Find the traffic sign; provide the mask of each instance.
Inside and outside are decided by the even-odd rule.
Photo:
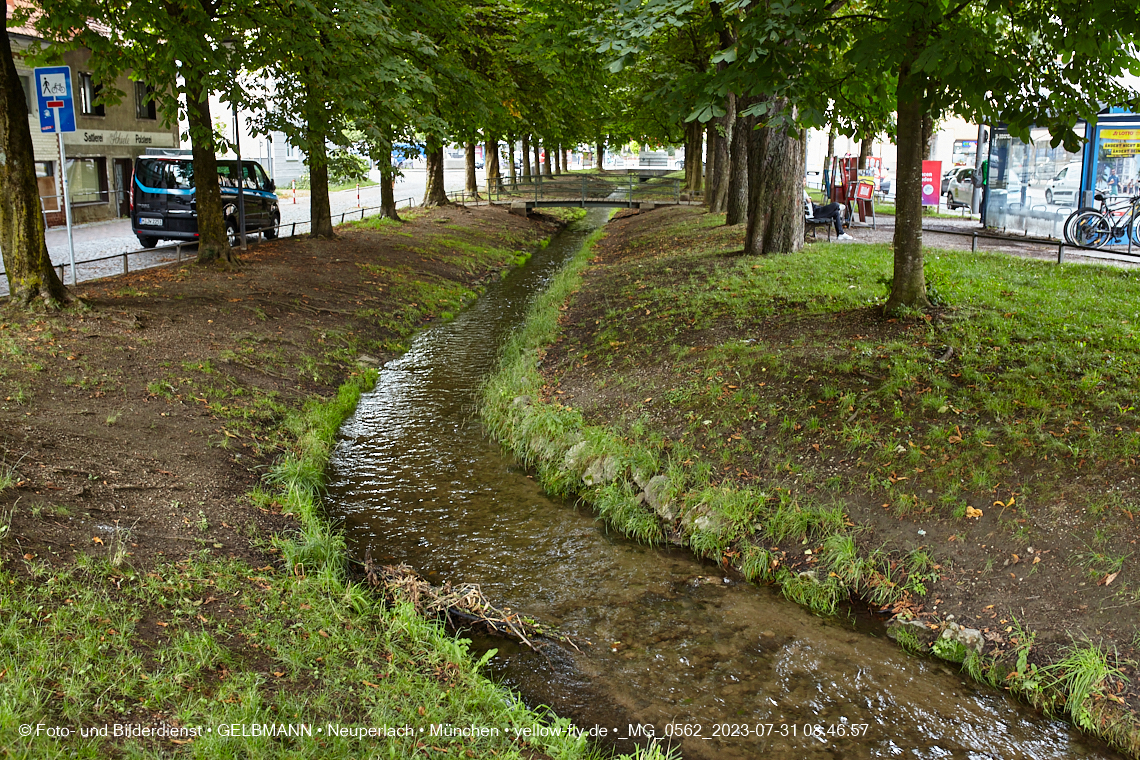
[[[65,66],[35,68],[34,73],[36,80],[38,100],[38,109],[41,133],[59,133],[76,131],[74,104],[72,93],[70,68]]]

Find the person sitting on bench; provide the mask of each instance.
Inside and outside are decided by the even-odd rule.
[[[845,233],[843,227],[843,207],[837,203],[832,203],[825,206],[819,206],[812,201],[805,187],[804,196],[805,211],[807,218],[819,221],[833,221],[838,240],[855,240],[853,236]]]

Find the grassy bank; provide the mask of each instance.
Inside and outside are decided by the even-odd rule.
[[[24,438],[5,435],[0,515],[0,753],[5,757],[540,757],[575,758],[599,755],[564,720],[528,709],[482,676],[466,645],[404,604],[385,606],[348,572],[343,538],[322,515],[321,489],[336,430],[377,376],[373,368],[431,319],[448,318],[476,296],[483,283],[522,261],[555,228],[485,211],[472,215],[446,209],[397,226],[373,221],[345,231],[339,241],[286,241],[257,249],[238,275],[183,268],[149,272],[89,286],[88,308],[54,316],[5,314],[0,376],[8,397],[0,409],[7,430],[26,430]],[[432,725],[487,729],[482,736],[432,735]],[[82,439],[56,432],[81,430]]]
[[[1110,268],[1050,265],[982,253],[928,252],[927,271],[938,309],[887,321],[880,314],[892,253],[884,246],[815,245],[795,256],[744,258],[738,228],[725,228],[721,217],[681,208],[614,222],[604,240],[555,283],[486,390],[485,415],[496,435],[536,468],[548,490],[585,496],[609,522],[642,541],[680,543],[753,579],[777,582],[790,599],[828,615],[854,595],[895,618],[894,633],[905,645],[961,663],[969,673],[1015,692],[1132,752],[1140,753],[1137,731],[1140,580],[1134,573],[1137,457],[1140,421],[1130,400],[1140,358],[1134,334],[1137,276]]]

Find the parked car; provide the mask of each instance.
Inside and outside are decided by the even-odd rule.
[[[1071,204],[1076,203],[1080,193],[1081,165],[1073,163],[1065,166],[1046,184],[1045,199],[1048,204]]]
[[[197,241],[198,235],[196,208],[196,179],[193,161],[185,158],[144,156],[136,159],[131,196],[131,212],[132,228],[143,248],[155,247],[161,240]],[[218,160],[217,167],[226,224],[232,240],[236,238],[238,227],[238,189],[240,185],[243,198],[246,232],[261,230],[267,239],[277,238],[280,215],[274,181],[268,177],[259,162],[243,161],[240,182],[237,160]]]
[[[957,167],[948,174],[944,186],[944,195],[949,209],[954,209],[960,207],[971,207],[974,188],[974,167]]]

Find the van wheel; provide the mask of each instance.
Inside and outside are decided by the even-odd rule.
[[[1047,189],[1045,193],[1045,197],[1048,205],[1053,205],[1053,194],[1051,189]]]
[[[278,214],[273,220],[270,227],[267,228],[262,232],[266,240],[274,240],[278,238],[279,234],[280,217]]]
[[[153,236],[138,235],[137,238],[141,246],[146,249],[152,248],[156,247],[160,239]]]
[[[231,248],[237,248],[240,244],[240,240],[238,235],[236,222],[231,221],[226,224],[228,242]]]

